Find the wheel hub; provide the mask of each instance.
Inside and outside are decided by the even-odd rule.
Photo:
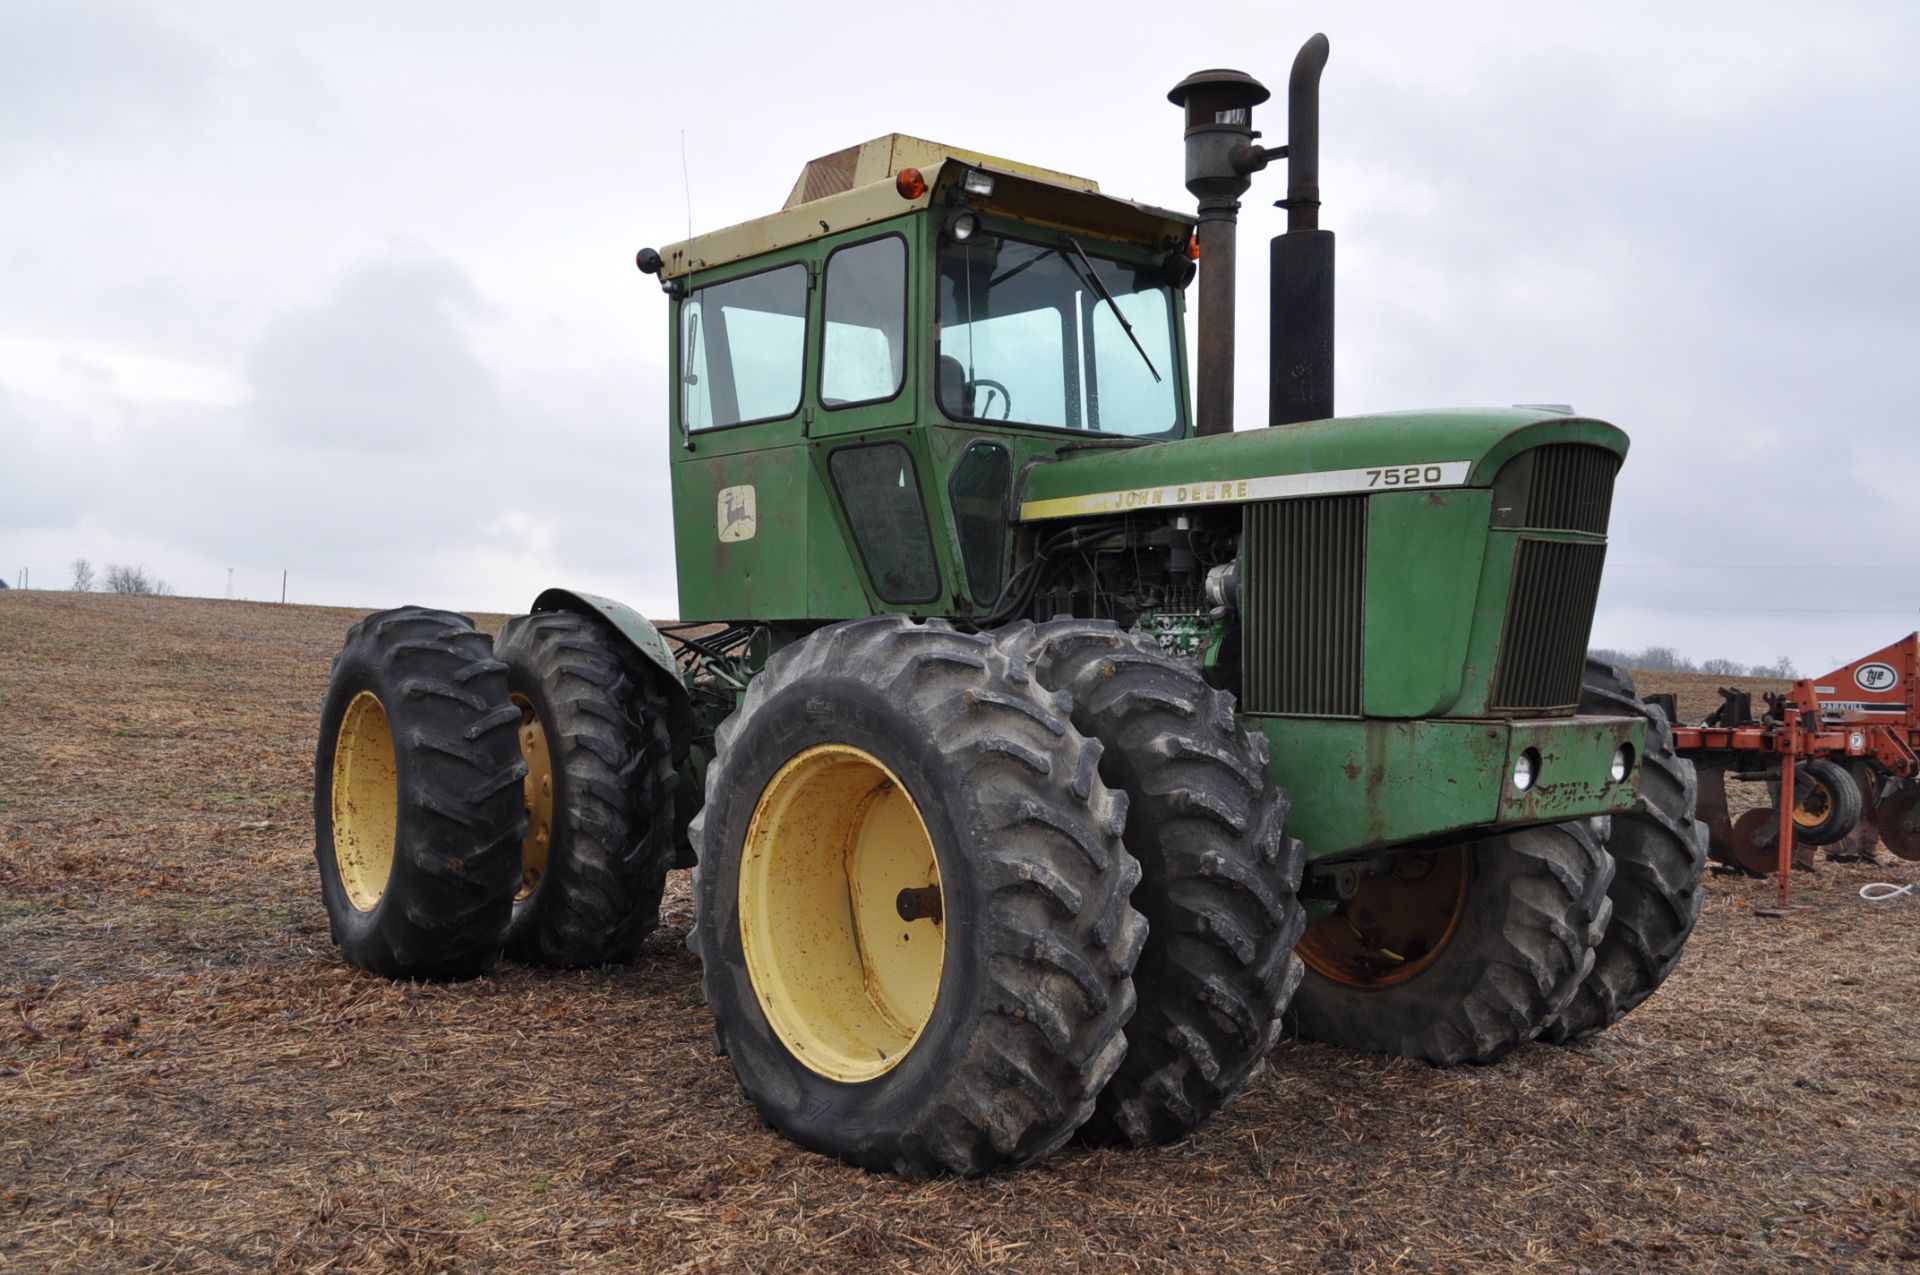
[[[944,965],[946,903],[937,855],[916,802],[893,773],[865,750],[836,744],[811,747],[788,761],[764,788],[749,824],[739,878],[740,931],[749,978],[769,1025],[797,1060],[821,1076],[848,1084],[871,1080],[893,1069],[915,1044],[934,1012]]]
[[[1800,828],[1816,828],[1826,820],[1833,810],[1834,800],[1832,793],[1817,780],[1803,773],[1796,777],[1796,800],[1792,821]]]
[[[1387,871],[1364,877],[1334,912],[1309,926],[1296,949],[1308,966],[1331,980],[1356,987],[1387,987],[1415,977],[1438,957],[1453,935],[1465,907],[1469,877],[1469,847],[1464,846],[1395,858]]]
[[[370,912],[378,905],[390,878],[396,838],[398,807],[396,757],[390,725],[383,704],[372,691],[361,691],[349,702],[336,737],[331,780],[332,845],[335,864],[349,902],[357,911]]]
[[[528,827],[521,847],[522,884],[515,896],[515,903],[523,902],[532,896],[545,872],[549,861],[553,820],[553,771],[550,751],[542,723],[530,700],[526,696],[516,693],[509,698],[521,715],[519,742],[527,770],[523,798]]]

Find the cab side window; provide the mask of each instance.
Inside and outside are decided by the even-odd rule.
[[[825,268],[823,312],[824,322],[819,394],[822,407],[830,409],[893,399],[903,384],[906,313],[906,244],[902,237],[893,235],[840,248],[830,255]]]
[[[694,290],[680,306],[681,417],[687,429],[695,431],[790,417],[799,410],[804,373],[808,276],[804,264],[793,264]]]

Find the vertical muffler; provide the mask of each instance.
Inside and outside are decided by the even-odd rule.
[[[1288,212],[1288,230],[1271,240],[1269,403],[1269,426],[1329,418],[1334,414],[1335,236],[1319,227],[1319,82],[1331,48],[1325,36],[1317,33],[1299,50],[1291,70],[1288,98],[1288,196],[1277,204]]]

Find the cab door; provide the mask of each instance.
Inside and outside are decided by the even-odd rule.
[[[825,499],[807,456],[806,427],[812,411],[808,396],[816,365],[816,265],[802,250],[792,250],[701,275],[693,288],[674,305],[672,470],[676,558],[681,618],[795,620],[814,616],[810,578],[838,576],[842,591],[863,601],[850,558],[835,540],[812,545],[810,533]]]
[[[836,506],[833,531],[852,542],[871,609],[940,614],[948,607],[942,560],[937,483],[916,414],[918,359],[909,357],[917,312],[919,273],[911,268],[912,250],[903,230],[870,227],[833,241],[821,266],[821,319],[814,413],[808,431],[815,468]],[[816,534],[827,534],[830,528],[816,524]]]

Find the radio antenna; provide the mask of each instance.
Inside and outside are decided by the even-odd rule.
[[[685,198],[687,218],[687,238],[691,239],[693,235],[693,224],[691,206],[690,179],[688,175],[688,170],[685,129],[680,131],[680,144],[683,174],[683,190]]]

